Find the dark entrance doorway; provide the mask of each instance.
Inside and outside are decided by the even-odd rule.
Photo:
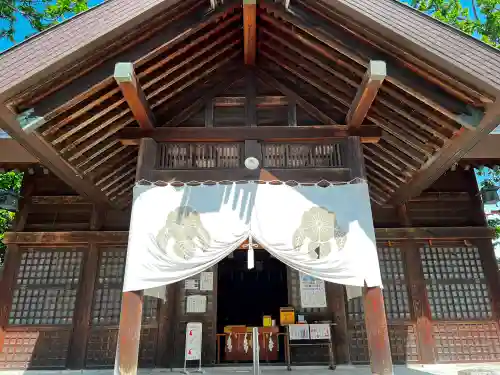
[[[255,250],[255,269],[248,270],[246,250],[237,250],[229,257],[220,262],[218,267],[217,316],[217,327],[219,333],[223,333],[225,327],[238,325],[250,327],[263,327],[263,315],[271,315],[279,325],[279,308],[288,305],[287,271],[285,264],[272,257],[266,250]],[[224,345],[221,349],[222,359],[224,361]]]

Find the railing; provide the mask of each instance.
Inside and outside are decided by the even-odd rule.
[[[168,169],[213,169],[218,168],[222,169],[237,168],[242,166],[244,143],[239,143],[163,143],[158,146],[157,165],[157,169],[167,170]]]
[[[307,144],[291,143],[287,144],[279,143],[266,143],[262,145],[263,163],[263,167],[272,168],[339,168],[344,166],[343,160],[342,143],[324,144]]]

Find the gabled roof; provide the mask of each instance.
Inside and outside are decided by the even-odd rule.
[[[117,135],[121,129],[137,127],[137,115],[128,105],[112,74],[116,62],[133,62],[138,83],[144,92],[144,104],[150,107],[157,126],[186,126],[188,120],[231,83],[242,77],[244,48],[243,13],[241,1],[227,0],[212,10],[207,0],[109,0],[101,5],[43,33],[0,55],[0,97],[5,107],[0,108],[1,126],[77,191],[101,202],[126,201],[133,183],[132,167],[137,157],[137,148],[119,143]],[[384,60],[387,64],[387,77],[366,118],[365,125],[376,124],[384,131],[380,143],[363,146],[373,201],[398,203],[422,191],[500,123],[500,52],[394,0],[292,0],[289,8],[270,0],[260,0],[257,14],[257,77],[294,100],[322,124],[344,123],[371,60]],[[17,115],[22,113],[24,124],[37,129],[28,133],[22,129]],[[121,174],[124,165],[132,166]]]

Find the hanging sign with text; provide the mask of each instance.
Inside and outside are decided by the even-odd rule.
[[[186,331],[185,359],[187,361],[197,360],[201,360],[202,342],[202,323],[195,323],[191,322],[187,324]]]

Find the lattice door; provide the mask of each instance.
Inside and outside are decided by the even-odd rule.
[[[381,275],[383,283],[383,291],[385,308],[387,317],[392,356],[395,363],[401,363],[418,361],[419,357],[415,325],[411,320],[411,313],[402,250],[398,247],[386,247],[378,246],[378,253]],[[364,311],[362,299],[358,298],[348,302],[348,317],[350,336],[350,344],[351,362],[356,363],[369,363],[369,357],[368,346],[364,321]]]
[[[126,251],[122,246],[118,248],[104,248],[100,250],[98,277],[96,281],[92,310],[91,330],[87,344],[86,359],[86,367],[90,368],[101,367],[112,367],[114,363],[121,308],[122,288],[125,267]],[[158,300],[154,298],[145,297],[144,302],[139,359],[141,368],[154,366],[158,326],[157,322]]]
[[[18,272],[9,319],[9,323],[2,352],[0,356],[0,367],[6,368],[65,368],[73,323],[73,319],[83,257],[84,248],[68,248],[64,249],[50,248],[27,248],[22,250],[20,267]]]
[[[500,331],[497,323],[493,319],[492,305],[480,257],[478,247],[453,246],[447,243],[441,246],[421,246],[420,251],[428,297],[434,322],[433,328],[438,360],[442,362],[493,361],[500,360]]]

